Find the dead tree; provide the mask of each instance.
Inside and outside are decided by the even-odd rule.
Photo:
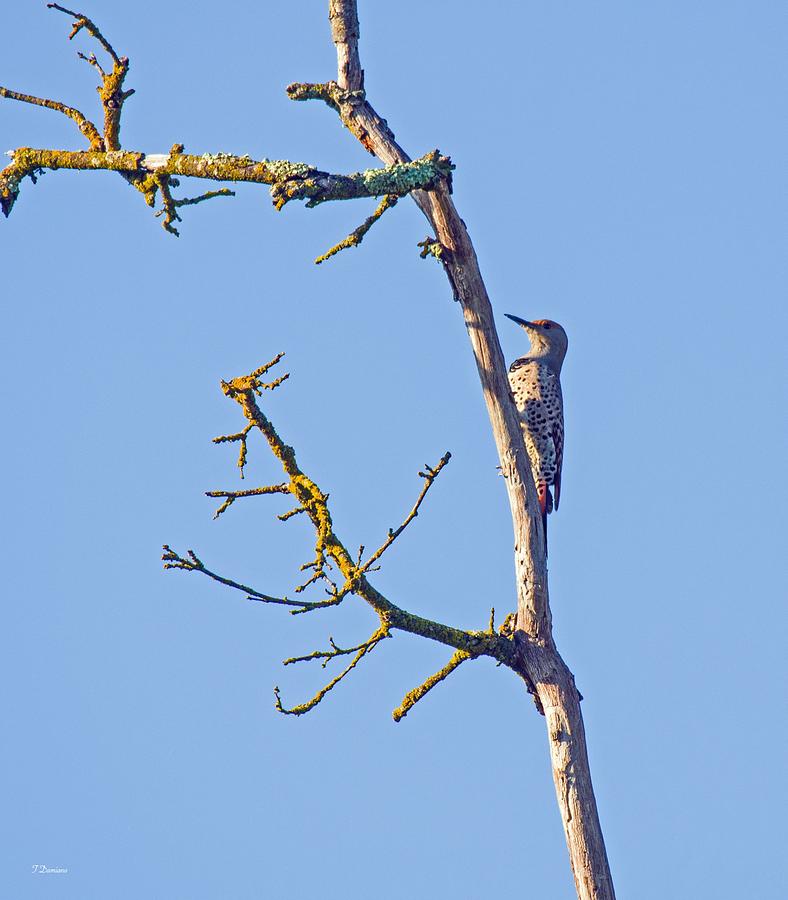
[[[286,665],[319,659],[324,667],[341,656],[349,659],[348,666],[307,701],[288,709],[275,691],[276,707],[283,713],[298,715],[308,712],[390,634],[398,629],[445,644],[454,651],[445,666],[405,696],[393,717],[399,722],[422,697],[464,662],[488,655],[520,676],[546,723],[554,783],[579,899],[612,900],[614,891],[592,788],[579,692],[553,640],[544,539],[535,489],[487,293],[469,235],[451,197],[452,162],[435,150],[413,161],[399,145],[387,123],[367,100],[358,49],[359,29],[356,0],[329,0],[329,18],[338,60],[337,81],[292,84],[286,89],[292,100],[319,100],[329,105],[352,134],[385,166],[349,175],[332,174],[299,162],[260,160],[224,153],[189,155],[178,142],[166,153],[150,154],[121,148],[120,131],[123,104],[134,92],[124,88],[130,60],[118,54],[91,19],[53,3],[48,6],[73,17],[71,39],[84,28],[110,60],[102,65],[95,54],[78,54],[99,74],[103,123],[100,127],[73,106],[0,87],[0,97],[46,107],[71,118],[90,146],[81,152],[21,147],[8,153],[12,161],[0,173],[0,206],[7,217],[20,196],[23,181],[48,169],[115,170],[154,207],[159,200],[164,229],[176,235],[182,207],[233,193],[224,187],[190,198],[175,198],[179,176],[268,185],[276,209],[295,199],[312,206],[331,200],[381,197],[378,209],[346,238],[315,261],[320,263],[344,248],[359,244],[370,227],[403,196],[412,195],[434,232],[420,244],[423,256],[433,255],[441,263],[465,322],[492,428],[512,513],[518,607],[496,630],[494,610],[484,631],[465,630],[422,618],[398,606],[375,589],[370,580],[383,554],[417,515],[423,500],[450,458],[448,452],[435,466],[418,473],[425,481],[413,507],[400,526],[392,530],[373,553],[351,553],[334,530],[327,496],[299,466],[294,449],[285,443],[261,407],[262,391],[280,386],[287,374],[266,383],[261,379],[282,355],[246,376],[221,383],[224,394],[239,405],[247,423],[241,431],[214,440],[240,444],[238,463],[242,477],[250,435],[259,431],[282,467],[285,481],[248,490],[208,492],[221,500],[217,515],[240,499],[269,494],[291,494],[296,505],[279,519],[306,514],[316,531],[314,557],[301,568],[307,573],[292,598],[271,596],[210,570],[192,550],[182,555],[164,546],[165,567],[197,572],[239,591],[255,601],[288,607],[294,615],[338,605],[352,594],[369,604],[378,622],[368,640],[347,649],[330,640],[328,649],[286,660]],[[321,599],[305,599],[305,590],[322,586]]]

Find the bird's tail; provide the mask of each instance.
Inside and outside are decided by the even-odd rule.
[[[545,511],[542,515],[543,532],[544,536],[545,550],[545,556],[547,559],[548,553],[547,530],[547,514]]]
[[[537,489],[539,504],[542,515],[542,519],[545,548],[545,555],[547,558],[547,514],[553,511],[553,499],[547,483],[538,483]]]

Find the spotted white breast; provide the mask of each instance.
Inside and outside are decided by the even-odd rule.
[[[564,436],[563,403],[559,377],[550,367],[535,360],[524,357],[513,362],[509,370],[509,379],[512,392],[519,413],[526,446],[543,513],[552,512],[553,500],[548,486],[554,486],[555,508],[559,506]]]

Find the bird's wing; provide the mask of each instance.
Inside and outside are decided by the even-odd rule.
[[[556,460],[556,470],[554,478],[554,506],[557,511],[560,500],[563,455],[564,435],[563,422],[559,419],[554,423],[552,431],[552,437],[555,450]]]
[[[560,414],[554,418],[552,428],[552,437],[555,449],[556,465],[556,470],[554,480],[554,505],[556,510],[558,509],[560,500],[562,468],[564,444],[564,427],[563,404],[560,384],[557,380],[558,402],[559,402]]]

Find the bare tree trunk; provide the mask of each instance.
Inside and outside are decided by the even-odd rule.
[[[553,643],[544,538],[541,528],[536,492],[515,408],[511,398],[506,367],[495,327],[492,309],[469,234],[453,203],[446,184],[427,193],[414,192],[415,199],[432,226],[442,250],[440,257],[462,311],[478,370],[510,502],[514,532],[518,604],[516,634],[523,676],[532,684],[546,720],[554,782],[579,900],[614,900],[615,895],[595,801],[588,760],[580,700],[573,677]],[[358,47],[359,30],[356,0],[329,0],[329,16],[338,59],[338,85],[344,95],[338,107],[344,123],[385,164],[410,161],[386,123],[366,101]]]

